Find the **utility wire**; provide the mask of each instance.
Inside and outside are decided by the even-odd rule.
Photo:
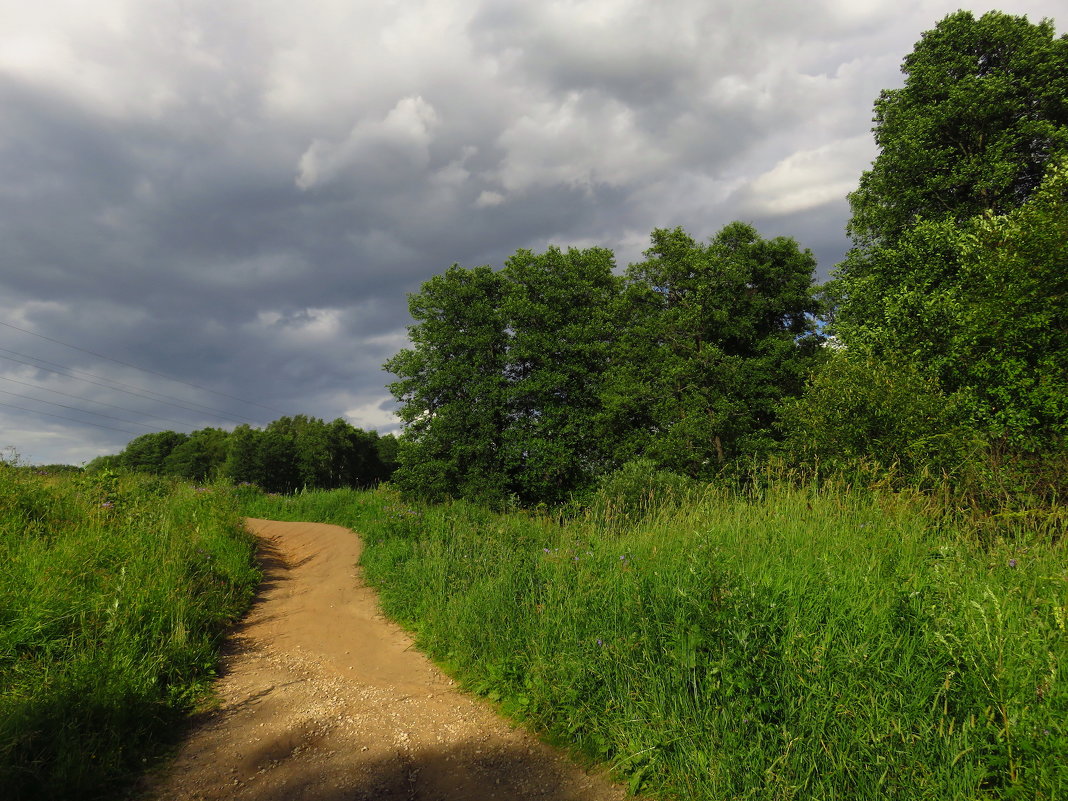
[[[89,425],[104,429],[107,429],[137,436],[139,436],[138,432],[131,431],[101,424],[78,420],[77,419],[38,410],[34,410],[0,401],[0,406],[17,409],[35,414],[44,415],[77,423],[81,425]]]
[[[83,409],[30,396],[9,392],[5,390],[0,390],[0,393],[14,397],[39,402],[82,413],[101,417],[123,423],[130,424],[150,429],[156,429],[153,426],[108,415]]]
[[[64,392],[43,386],[6,377],[0,375],[0,380],[9,382],[90,403],[142,415],[147,419],[159,422],[168,422],[183,426],[189,423],[169,418],[146,415],[142,412],[122,406]],[[141,422],[136,425],[143,425]]]
[[[213,414],[235,422],[256,422],[255,420],[241,415],[231,416],[225,411],[191,401],[186,402],[187,406],[179,405],[167,400],[167,396],[161,393],[101,376],[64,365],[0,347],[0,352],[9,353],[38,362],[60,368],[71,375],[66,376],[92,383],[96,383],[79,377],[80,375],[106,382],[99,385],[109,389],[126,388],[117,390],[177,406],[186,410],[196,410],[200,413],[209,412]],[[19,362],[30,366],[37,367],[37,365],[24,362]],[[17,359],[10,359],[17,362]]]
[[[125,366],[158,376],[190,387],[258,407],[280,414],[286,414],[280,410],[257,402],[244,399],[184,381],[153,370],[136,365],[93,351],[77,346],[4,322],[0,321],[0,325],[15,330],[91,355]]]
[[[119,387],[130,387],[131,385],[103,378],[99,376],[35,357],[0,348],[0,352],[13,354],[45,364],[51,364],[67,372],[63,372],[9,356],[0,356],[2,358],[22,364],[113,390],[140,397],[195,413],[202,414],[206,411],[219,418],[239,423],[246,422],[258,424],[258,421],[246,417],[232,416],[223,411],[191,402],[187,406],[166,400],[161,394],[148,390],[141,392],[134,389],[119,389]],[[79,374],[91,376],[94,380],[79,377]]]

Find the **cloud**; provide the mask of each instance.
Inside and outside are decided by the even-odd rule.
[[[757,176],[736,194],[738,206],[742,213],[763,216],[781,216],[803,212],[822,205],[838,202],[856,187],[858,175],[869,166],[877,151],[869,136],[859,136],[830,143],[814,149],[798,151],[781,160],[769,170]]]
[[[845,252],[846,194],[871,158],[871,104],[881,89],[900,84],[899,64],[923,31],[958,6],[948,0],[773,2],[593,0],[412,0],[402,3],[324,0],[311,6],[267,0],[147,2],[132,0],[0,2],[5,24],[0,31],[0,238],[4,243],[0,319],[155,372],[145,372],[0,327],[0,346],[190,404],[191,412],[0,358],[0,375],[128,408],[130,419],[186,429],[297,412],[393,427],[382,362],[405,343],[406,295],[453,263],[500,265],[516,248],[597,244],[615,249],[620,266],[639,258],[653,227],[682,225],[702,239],[737,217],[754,221],[765,235],[791,234],[818,253],[823,273]],[[77,423],[0,406],[1,430],[34,461],[74,460],[121,447],[130,435],[90,426],[107,420],[67,410]],[[1047,0],[1021,0],[1015,11],[1039,20],[1060,10]]]
[[[351,425],[368,430],[376,430],[382,433],[395,432],[399,427],[400,422],[391,408],[393,401],[389,396],[381,396],[380,399],[363,402],[346,410],[342,415]]]
[[[324,181],[328,181],[346,170],[359,170],[359,179],[376,183],[385,183],[393,180],[399,171],[421,173],[430,162],[429,146],[432,140],[432,130],[437,126],[438,118],[435,109],[420,96],[402,98],[381,120],[358,123],[341,143],[331,143],[318,139],[301,155],[296,183],[300,189],[307,190]]]

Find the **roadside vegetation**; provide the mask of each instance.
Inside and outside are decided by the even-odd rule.
[[[813,255],[790,238],[765,237],[745,222],[732,222],[703,243],[680,228],[653,230],[644,260],[617,273],[613,253],[602,248],[519,250],[499,268],[451,266],[410,297],[410,345],[386,363],[403,423],[393,501],[311,496],[274,503],[360,527],[367,541],[364,565],[388,612],[411,627],[427,651],[512,714],[612,765],[638,789],[685,798],[1055,798],[1068,794],[1067,578],[1064,557],[1068,454],[1068,36],[1057,37],[1051,21],[959,11],[924,33],[903,63],[904,84],[876,99],[874,136],[880,152],[850,197],[852,249],[824,286],[816,286]]]
[[[473,690],[552,739],[608,764],[635,791],[680,798],[902,799],[1057,798],[1068,792],[1068,630],[1068,582],[1061,525],[1023,526],[983,543],[971,527],[955,523],[928,495],[872,488],[871,481],[800,483],[780,474],[753,476],[744,492],[685,483],[676,476],[631,470],[609,477],[585,504],[560,514],[494,511],[464,501],[427,505],[409,503],[392,491],[307,493],[286,498],[246,491],[246,511],[258,517],[334,522],[359,529],[366,543],[362,564],[387,613],[415,632],[419,646]]]
[[[0,786],[4,800],[116,798],[124,782],[141,770],[181,731],[184,717],[208,699],[221,635],[249,604],[259,575],[252,560],[254,544],[243,529],[232,491],[140,475],[58,473],[0,464],[0,691]]]

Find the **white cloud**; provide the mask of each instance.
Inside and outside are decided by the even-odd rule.
[[[400,422],[396,415],[388,408],[383,408],[392,402],[392,398],[384,395],[376,399],[360,403],[349,408],[344,413],[345,419],[352,425],[367,430],[376,430],[380,433],[386,433],[399,427]]]
[[[493,178],[509,193],[522,192],[533,187],[564,186],[588,188],[596,184],[619,186],[645,178],[670,165],[671,157],[663,150],[663,143],[657,141],[639,128],[632,110],[620,101],[587,93],[571,92],[565,96],[536,103],[501,132],[497,142],[505,154]]]
[[[436,110],[420,96],[401,98],[381,120],[357,123],[342,142],[334,143],[318,139],[304,152],[299,161],[296,185],[303,190],[328,182],[347,170],[357,170],[363,177],[372,176],[384,181],[390,180],[399,171],[421,171],[427,167],[433,131],[439,121]]]
[[[746,213],[767,216],[778,216],[798,213],[832,202],[838,202],[856,187],[858,176],[870,163],[876,152],[869,136],[861,136],[830,143],[814,149],[795,152],[780,161],[774,167],[758,176],[739,192],[740,209]]]
[[[479,195],[475,202],[475,206],[479,208],[488,208],[501,205],[506,200],[505,195],[499,192],[490,190],[484,190]]]

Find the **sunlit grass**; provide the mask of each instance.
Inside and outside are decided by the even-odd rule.
[[[911,799],[1068,797],[1068,631],[1068,579],[1063,544],[1027,529],[980,545],[971,532],[955,530],[900,494],[828,486],[820,491],[774,484],[757,496],[707,490],[676,507],[650,508],[619,523],[620,505],[594,502],[595,512],[562,522],[550,516],[493,513],[470,505],[411,506],[385,491],[277,499],[263,513],[335,521],[361,529],[368,545],[362,562],[388,613],[417,632],[418,644],[473,688],[553,737],[612,765],[636,789],[686,798]]]
[[[258,579],[251,559],[253,543],[242,527],[232,493],[222,488],[196,488],[167,480],[130,476],[43,476],[24,469],[0,465],[0,711],[0,785],[4,799],[113,797],[114,787],[154,755],[181,717],[203,699],[216,666],[218,639],[225,626],[245,609]]]

